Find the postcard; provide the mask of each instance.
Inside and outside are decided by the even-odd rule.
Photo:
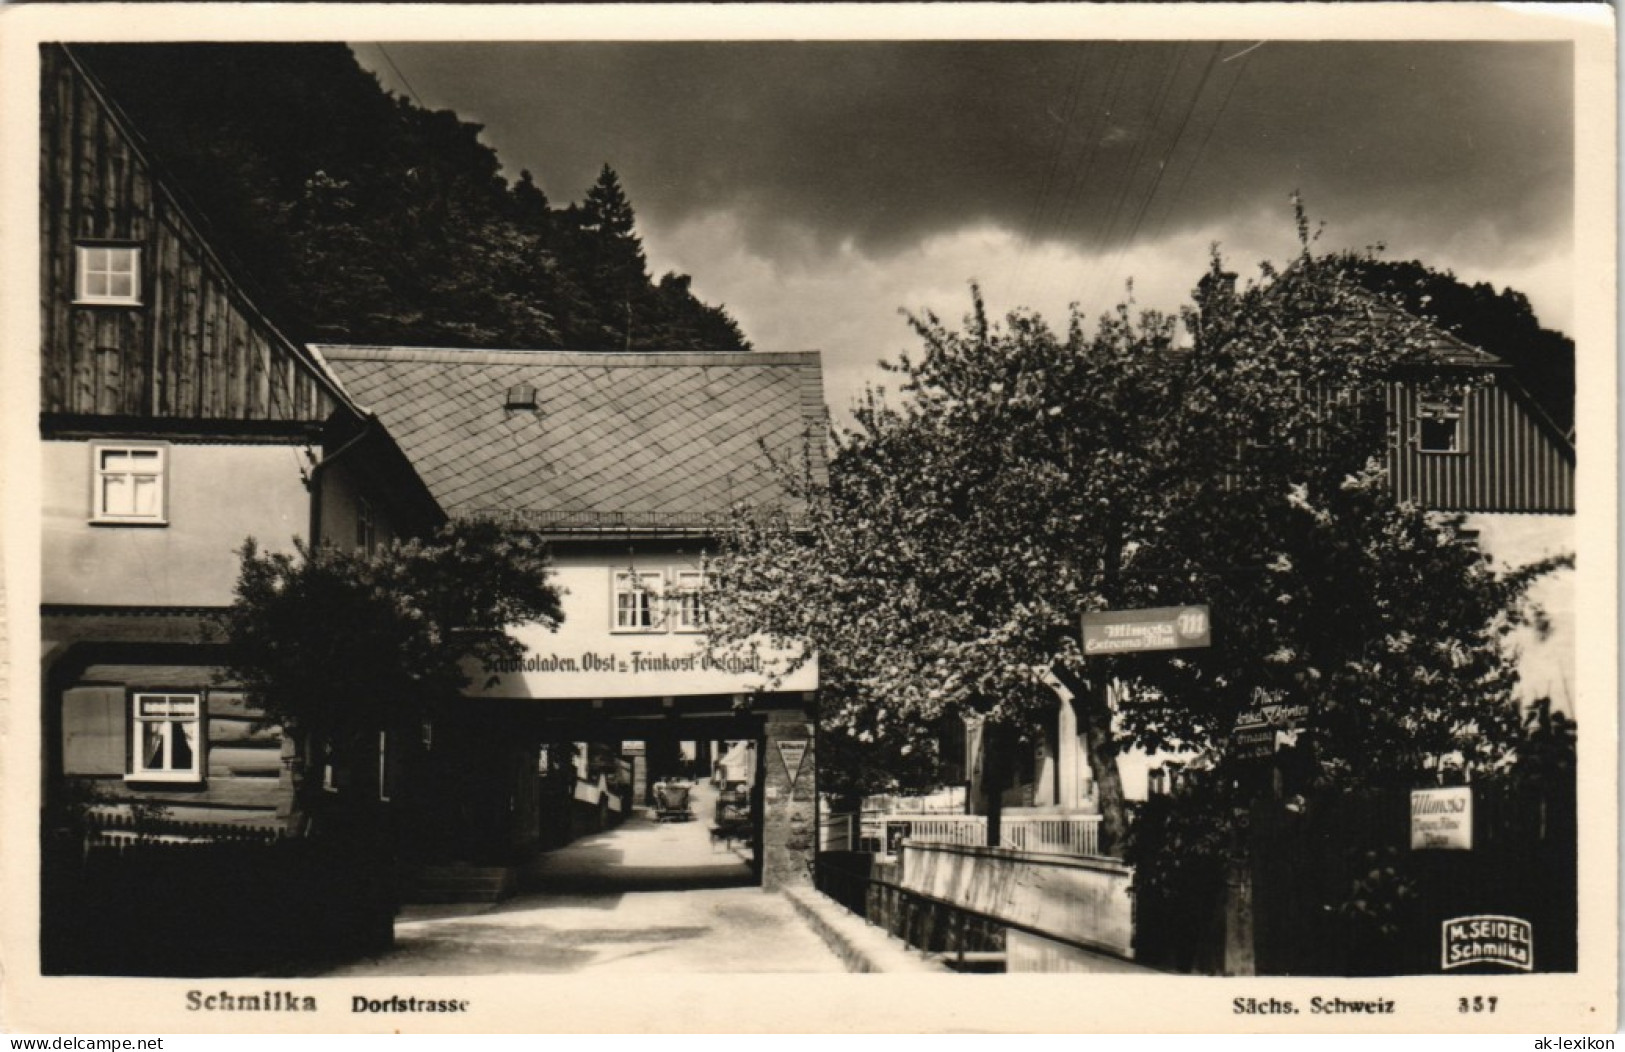
[[[0,1022],[16,1033],[1036,1032],[1612,1032],[1617,1025],[1615,25],[1607,6],[1450,4],[304,5],[14,6],[0,15],[5,449]]]

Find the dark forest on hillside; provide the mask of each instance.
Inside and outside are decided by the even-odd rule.
[[[608,163],[580,202],[556,207],[527,171],[510,182],[495,151],[479,140],[481,128],[449,111],[431,112],[384,89],[343,44],[177,44],[81,46],[74,48],[133,121],[154,160],[185,192],[255,287],[261,302],[296,338],[334,342],[621,351],[750,348],[726,310],[698,301],[685,274],[652,279],[635,226],[635,212]]]

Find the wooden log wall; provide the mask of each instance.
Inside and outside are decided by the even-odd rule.
[[[179,784],[128,782],[119,774],[85,778],[100,784],[107,804],[115,805],[139,801],[165,805],[170,820],[260,824],[274,823],[279,814],[285,814],[292,797],[291,773],[282,764],[284,737],[279,728],[263,726],[241,691],[205,687],[205,776],[201,784]],[[89,666],[82,679],[83,683],[116,684],[103,690],[110,717],[125,728],[120,751],[128,755],[127,691],[151,688],[200,690],[194,684],[216,672],[211,666],[132,666],[108,664]]]
[[[92,84],[57,46],[42,48],[41,196],[42,412],[232,420],[322,421],[336,408],[337,400],[314,366],[263,317],[142,154],[131,135]],[[75,305],[76,246],[89,241],[128,243],[141,249],[141,302],[138,306]]]

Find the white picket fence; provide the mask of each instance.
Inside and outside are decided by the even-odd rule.
[[[900,825],[907,828],[904,838],[924,843],[940,843],[976,846],[986,842],[986,817],[979,815],[935,815],[931,816],[914,816],[887,821],[888,825]],[[888,843],[895,838],[888,838]]]
[[[890,858],[903,840],[928,843],[980,846],[986,843],[986,816],[978,815],[867,814],[863,816],[848,814],[824,815],[819,828],[819,848],[824,851],[869,850]],[[1031,853],[1086,857],[1099,855],[1099,815],[1004,815],[1001,824],[1000,847]]]
[[[1033,853],[1079,856],[1099,856],[1099,815],[1083,816],[1037,816],[1005,817],[1001,823],[1000,838],[1002,847]]]

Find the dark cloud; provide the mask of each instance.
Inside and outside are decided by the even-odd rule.
[[[851,241],[879,257],[938,233],[985,221],[1029,237],[1099,248],[1283,209],[1290,190],[1302,189],[1318,216],[1367,229],[1395,228],[1411,241],[1446,241],[1471,225],[1502,246],[1568,235],[1573,198],[1572,55],[1567,43],[1264,43],[1040,43],[1018,42],[388,45],[389,55],[425,101],[482,122],[512,173],[529,167],[556,202],[579,198],[606,160],[620,172],[642,217],[665,225],[715,209],[739,215],[756,248]],[[361,56],[388,75],[370,47]]]

